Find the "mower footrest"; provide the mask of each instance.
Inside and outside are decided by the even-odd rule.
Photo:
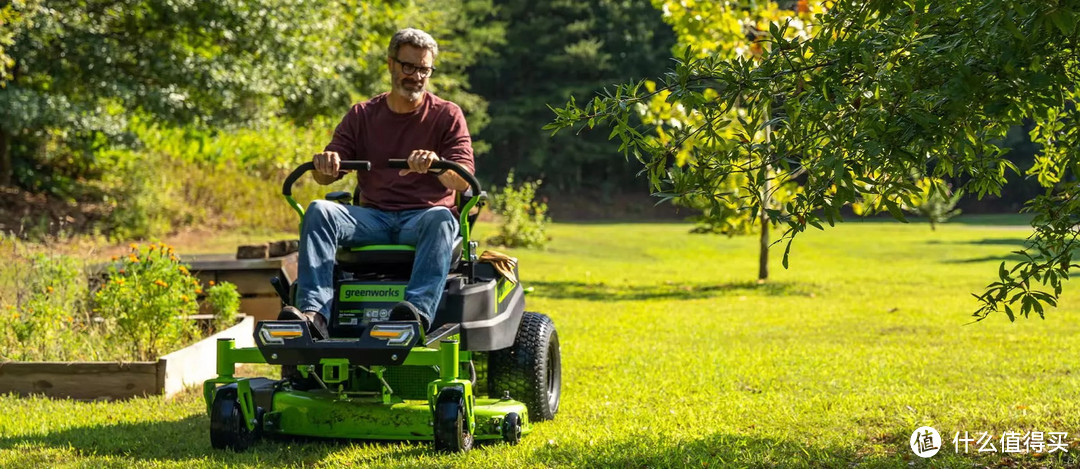
[[[431,347],[439,341],[443,339],[460,333],[460,325],[456,323],[446,324],[429,333],[425,340],[425,347]]]

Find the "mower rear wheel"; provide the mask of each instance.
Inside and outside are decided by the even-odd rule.
[[[437,451],[452,453],[457,452],[465,452],[472,448],[473,438],[467,427],[464,391],[458,388],[444,388],[438,395],[435,408],[434,423],[434,446]]]
[[[561,354],[557,332],[553,321],[545,314],[525,311],[513,345],[505,349],[490,352],[488,367],[489,396],[501,397],[508,393],[510,397],[524,403],[529,411],[529,418],[534,421],[543,421],[553,419],[558,410],[561,394]]]
[[[244,451],[255,442],[257,435],[246,426],[237,396],[236,388],[225,388],[217,390],[212,406],[210,417],[210,439],[213,448],[218,449],[229,448],[236,452]]]

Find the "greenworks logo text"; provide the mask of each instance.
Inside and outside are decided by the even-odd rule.
[[[384,302],[399,301],[403,299],[404,289],[404,285],[383,286],[369,285],[346,285],[341,288],[340,297],[341,301],[380,301]]]

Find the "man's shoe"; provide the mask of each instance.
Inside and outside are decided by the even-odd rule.
[[[391,309],[388,320],[393,321],[416,321],[420,322],[423,332],[427,332],[430,326],[429,322],[416,306],[406,300],[398,303]]]
[[[279,312],[278,320],[289,320],[304,321],[309,324],[309,329],[316,340],[324,340],[329,337],[326,320],[324,316],[317,312],[308,311],[306,312],[301,312],[296,308],[292,306],[286,306]]]
[[[285,306],[278,315],[277,320],[303,320],[305,319],[301,312],[296,308],[292,306]]]
[[[312,311],[306,311],[301,314],[303,314],[315,339],[322,340],[329,338],[329,336],[326,319],[321,313]]]

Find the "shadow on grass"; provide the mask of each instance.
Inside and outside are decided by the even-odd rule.
[[[1013,213],[1011,214],[998,214],[964,215],[950,219],[948,224],[988,226],[1010,226],[1029,227],[1034,214],[1019,214]]]
[[[934,245],[993,245],[1012,246],[1018,248],[1022,248],[1028,246],[1028,240],[1024,238],[986,238],[982,239],[974,240],[950,241],[930,240],[925,244]]]
[[[1007,251],[1003,249],[1000,255],[994,255],[963,259],[950,259],[942,260],[941,263],[948,264],[967,264],[987,262],[999,262],[1004,261],[1013,263],[1025,260],[1023,256],[1014,253],[1029,246],[1029,242],[1025,239],[1019,238],[984,238],[984,239],[960,241],[942,241],[932,240],[927,242],[928,245],[967,245],[990,246],[1002,246],[1010,248]]]
[[[202,415],[194,415],[174,421],[109,424],[67,428],[41,435],[0,437],[0,450],[31,447],[60,450],[74,450],[83,455],[102,457],[114,457],[142,461],[188,461],[210,459],[232,464],[306,465],[322,460],[332,453],[354,444],[382,446],[390,449],[394,458],[413,458],[431,452],[426,445],[405,444],[395,441],[371,441],[278,436],[263,439],[243,453],[212,449],[209,438],[209,419]],[[37,460],[30,452],[23,450],[28,462]]]
[[[592,446],[588,448],[572,447],[546,446],[537,451],[537,460],[543,461],[550,466],[574,465],[581,467],[631,468],[735,467],[850,467],[852,463],[866,464],[853,450],[841,448],[820,448],[801,443],[774,439],[722,434],[715,434],[689,442],[673,442],[669,444],[643,444],[637,441],[622,441],[607,445]]]
[[[544,446],[536,452],[536,459],[550,466],[574,465],[578,467],[631,468],[731,467],[736,468],[754,467],[871,468],[947,467],[1073,467],[1078,461],[1071,455],[1055,458],[1037,459],[1028,455],[978,454],[957,454],[949,443],[943,442],[940,453],[928,459],[919,458],[908,447],[908,434],[887,436],[886,441],[868,442],[866,447],[877,447],[873,450],[844,447],[822,447],[796,441],[716,433],[690,442],[672,442],[668,444],[644,444],[638,441],[624,441],[584,448],[577,446]]]
[[[769,282],[761,284],[752,281],[711,284],[689,284],[675,282],[643,285],[627,284],[589,283],[572,281],[531,281],[527,286],[535,287],[535,295],[542,297],[556,299],[573,299],[591,301],[634,301],[660,299],[698,299],[718,297],[751,295],[774,296],[801,296],[812,297],[820,293],[825,287],[813,284],[785,282]]]
[[[987,256],[975,258],[961,259],[952,259],[940,261],[945,264],[966,264],[988,262],[992,262],[999,263],[1004,261],[1010,264],[1016,263],[1021,261],[1028,260],[1024,257],[1016,254],[1006,254],[1008,255],[992,256]]]

